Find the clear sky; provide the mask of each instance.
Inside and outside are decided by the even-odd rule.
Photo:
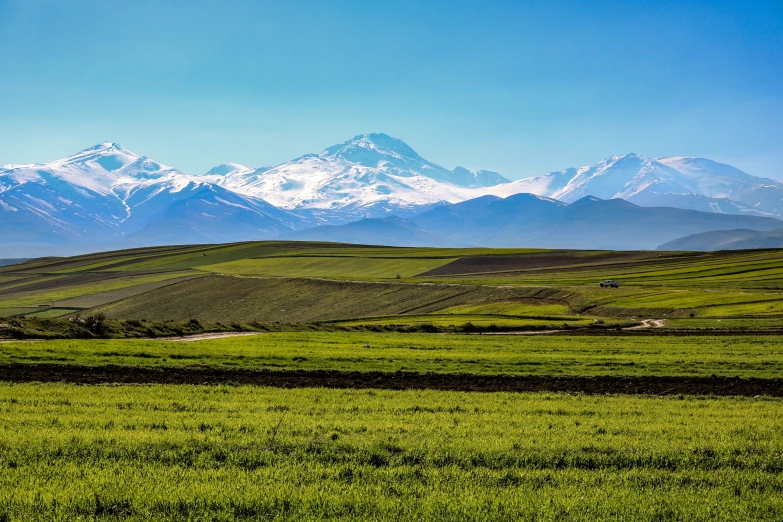
[[[733,164],[752,174],[783,179],[783,1],[631,1],[357,1],[148,1],[0,0],[0,164],[52,161],[102,141],[114,141],[135,152],[195,175],[227,160],[257,167],[277,164],[366,132],[384,132],[404,140],[423,156],[444,166],[494,170],[514,179],[596,162],[613,154],[635,152],[656,157],[674,155],[702,156]]]

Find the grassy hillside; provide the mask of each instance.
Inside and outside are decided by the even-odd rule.
[[[428,313],[455,305],[523,299],[530,303],[540,302],[546,305],[569,294],[555,289],[515,287],[504,288],[472,285],[440,285],[384,282],[350,282],[313,279],[271,278],[252,278],[221,276],[209,276],[188,281],[126,299],[101,308],[109,317],[138,319],[157,317],[174,320],[185,320],[192,318],[207,321],[309,322],[364,317]]]

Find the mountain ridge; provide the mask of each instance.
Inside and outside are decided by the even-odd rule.
[[[655,159],[633,153],[612,156],[599,163],[515,181],[485,169],[474,172],[458,166],[451,170],[423,158],[402,140],[380,133],[358,135],[315,154],[308,154],[277,166],[255,168],[235,163],[223,163],[200,175],[190,175],[132,152],[111,141],[102,142],[59,160],[41,164],[0,166],[0,223],[4,232],[0,242],[6,256],[25,257],[33,244],[39,252],[47,253],[53,248],[85,248],[125,242],[212,242],[221,240],[270,239],[315,226],[342,225],[366,218],[400,217],[411,221],[428,212],[430,222],[455,211],[450,205],[473,201],[477,216],[452,216],[451,233],[458,222],[465,227],[464,235],[477,234],[472,240],[519,241],[523,237],[513,231],[514,221],[541,222],[559,205],[574,204],[589,195],[601,200],[622,199],[648,207],[674,207],[716,214],[779,217],[783,211],[783,184],[764,178],[756,178],[733,167],[702,158],[670,157]],[[613,204],[596,204],[592,208],[596,212]],[[506,240],[496,236],[499,230],[506,230]],[[484,205],[495,210],[495,215],[485,212]],[[455,238],[440,238],[455,243]]]
[[[652,158],[635,153],[612,156],[594,164],[515,181],[503,187],[507,194],[514,192],[528,192],[570,202],[589,194],[605,199],[616,198],[642,203],[657,199],[673,201],[679,195],[682,208],[700,210],[706,202],[689,200],[683,196],[697,196],[710,199],[718,213],[752,214],[783,217],[783,183],[766,178],[755,177],[734,167],[704,158],[676,157]]]

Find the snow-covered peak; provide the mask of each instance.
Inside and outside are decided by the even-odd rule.
[[[733,166],[717,162],[709,159],[696,157],[678,157],[666,157],[658,159],[657,161],[689,176],[697,178],[708,177],[715,179],[719,178],[744,183],[758,184],[762,180],[770,182],[774,184],[780,183],[766,178],[760,178],[749,174]]]
[[[329,147],[319,154],[309,154],[270,169],[259,169],[231,173],[218,183],[234,191],[264,199],[277,206],[288,209],[307,208],[336,210],[346,208],[352,209],[374,207],[380,205],[400,207],[435,203],[443,201],[458,202],[485,194],[480,188],[508,181],[498,174],[486,171],[475,174],[461,167],[451,171],[420,156],[403,141],[385,134],[377,133],[359,135],[342,143]]]
[[[125,149],[118,144],[113,142],[101,142],[95,146],[85,149],[63,159],[55,161],[45,165],[54,167],[57,166],[76,165],[99,169],[108,172],[112,172],[138,160],[139,156]]]
[[[227,162],[214,167],[205,173],[206,176],[225,176],[250,171],[255,169],[249,167],[236,163]]]
[[[360,134],[347,141],[327,148],[319,156],[323,158],[334,158],[343,159],[370,167],[377,167],[379,161],[390,161],[405,159],[421,162],[425,161],[409,146],[401,140],[382,133]]]
[[[106,141],[85,149],[65,158],[47,163],[24,165],[10,165],[0,170],[4,183],[0,183],[7,188],[30,182],[49,184],[59,181],[100,194],[117,194],[122,197],[136,186],[154,180],[165,180],[186,176],[177,170],[130,151],[113,142]]]
[[[619,198],[644,204],[656,201],[681,201],[685,208],[702,209],[689,199],[682,197],[688,195],[727,200],[721,203],[722,207],[752,208],[757,212],[780,215],[783,210],[783,184],[771,180],[750,175],[734,167],[703,158],[685,157],[669,157],[657,159],[635,153],[614,155],[594,164],[533,177],[494,187],[493,194],[502,196],[518,192],[529,192],[571,203],[589,195],[605,199]]]
[[[129,152],[116,142],[105,141],[99,143],[92,147],[85,149],[80,152],[95,151],[106,151],[108,150]]]

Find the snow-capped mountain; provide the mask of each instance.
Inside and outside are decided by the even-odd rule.
[[[177,243],[213,240],[217,235],[212,232],[217,222],[227,224],[240,216],[243,223],[255,222],[251,227],[239,227],[247,232],[246,237],[276,237],[281,232],[300,225],[301,219],[276,208],[259,199],[234,193],[210,182],[210,177],[193,177],[129,151],[115,143],[104,142],[64,159],[44,164],[0,166],[0,245],[8,256],[17,247],[26,252],[48,252],[50,246],[58,246],[60,251],[113,244],[136,233],[136,244],[144,243],[142,237],[155,237],[164,242]],[[181,203],[182,211],[204,205],[205,210],[198,215],[185,212],[192,222],[186,230],[176,230],[163,222]],[[226,227],[226,237],[238,237],[235,233]],[[157,236],[151,232],[158,226]]]
[[[411,220],[428,231],[438,223],[438,233],[445,233],[442,223],[448,223],[448,241],[454,243],[471,228],[477,234],[470,244],[488,240],[513,246],[524,237],[516,228],[520,222],[533,227],[561,205],[593,196],[603,199],[622,198],[646,207],[673,207],[710,213],[782,217],[783,213],[783,185],[707,159],[675,157],[654,159],[636,154],[613,156],[597,164],[512,182],[497,173],[481,170],[475,173],[459,166],[451,170],[424,159],[401,140],[382,134],[364,134],[315,154],[309,154],[274,167],[253,168],[235,163],[223,163],[201,175],[192,176],[133,153],[112,142],[104,142],[52,163],[0,166],[0,257],[21,257],[150,244],[232,241],[292,237],[293,232],[316,226],[343,225],[364,218],[386,218],[393,215]],[[371,221],[344,230],[402,230],[399,221]],[[721,220],[698,217],[705,231]],[[603,204],[594,207],[616,213],[620,207]],[[449,204],[457,204],[468,214],[458,216]],[[486,204],[492,205],[493,212],[479,211]],[[474,223],[473,211],[485,217]],[[507,198],[501,203],[491,203],[495,197]]]
[[[342,210],[352,215],[376,214],[378,209],[384,209],[380,213],[435,203],[463,201],[487,193],[482,188],[509,182],[506,178],[494,172],[484,171],[473,173],[461,167],[450,170],[424,159],[402,141],[384,134],[365,134],[328,148],[319,154],[309,154],[272,168],[230,172],[219,184],[236,192],[261,198],[281,208],[298,209]]]
[[[220,177],[234,174],[245,173],[255,170],[262,172],[269,169],[267,168],[258,168],[256,169],[235,163],[227,162],[229,163],[223,163],[209,170],[204,176],[216,176]]]
[[[783,216],[783,184],[770,179],[755,177],[729,165],[702,158],[671,157],[656,159],[633,153],[613,156],[596,164],[516,181],[499,187],[498,195],[508,195],[521,192],[528,192],[568,202],[572,202],[589,195],[604,199],[619,198],[647,206],[666,206],[725,213]]]

